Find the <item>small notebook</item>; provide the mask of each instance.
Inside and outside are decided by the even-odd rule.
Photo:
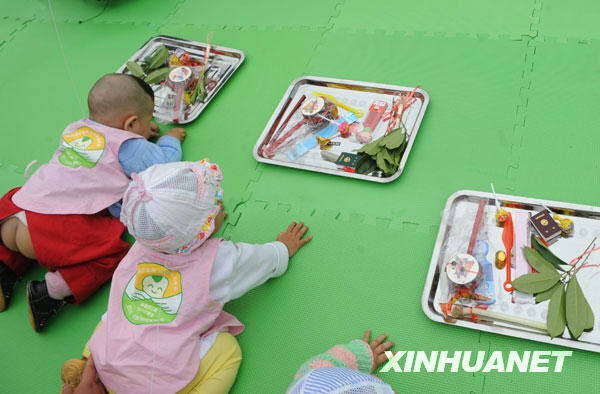
[[[552,217],[549,211],[544,210],[532,216],[530,219],[531,224],[542,239],[549,243],[557,238],[561,233],[559,225]]]

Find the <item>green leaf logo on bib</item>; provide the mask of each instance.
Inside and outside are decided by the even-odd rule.
[[[105,139],[103,135],[88,127],[81,127],[71,133],[63,135],[60,148],[62,152],[59,158],[60,163],[68,167],[77,168],[81,166],[88,168],[93,168],[102,156],[105,148]]]
[[[177,271],[170,270],[159,264],[145,262],[138,265],[136,274],[130,280],[123,294],[122,305],[124,315],[130,322],[137,325],[144,324],[165,324],[174,320],[181,304],[182,299],[181,274]]]

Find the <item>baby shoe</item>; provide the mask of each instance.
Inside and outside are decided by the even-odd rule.
[[[49,320],[67,303],[63,300],[57,300],[50,297],[48,293],[47,286],[45,281],[29,281],[27,288],[27,296],[30,322],[32,327],[36,332],[40,332],[44,327],[48,325]]]
[[[0,312],[5,310],[9,305],[10,301],[15,285],[18,280],[18,276],[5,264],[0,260]]]

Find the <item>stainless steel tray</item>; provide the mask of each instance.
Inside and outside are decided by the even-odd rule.
[[[413,88],[401,86],[310,76],[303,76],[293,81],[287,90],[264,129],[253,149],[253,156],[257,161],[282,166],[383,183],[391,182],[398,178],[404,169],[419,129],[424,114],[429,102],[429,94],[422,89],[417,89],[414,96],[416,100],[414,104],[407,109],[402,118],[408,134],[408,142],[398,169],[396,173],[388,177],[384,177],[346,172],[334,163],[324,160],[320,155],[318,147],[313,148],[305,155],[293,161],[281,153],[272,158],[265,157],[261,153],[261,148],[271,137],[276,130],[291,115],[288,126],[298,120],[294,118],[301,115],[292,113],[298,101],[303,95],[310,97],[314,91],[333,95],[336,99],[345,104],[362,110],[365,115],[361,121],[366,117],[369,108],[373,100],[382,100],[388,103],[387,111],[390,109],[394,95],[407,92],[412,92]],[[347,152],[351,153],[362,146],[354,137],[346,138],[337,137],[335,141],[341,143],[330,150],[336,153]],[[387,126],[387,122],[380,121],[373,133],[373,140],[383,135]]]
[[[212,45],[211,48],[210,56],[214,56],[211,71],[208,75],[207,92],[207,96],[204,102],[198,102],[189,106],[185,113],[185,118],[177,123],[182,124],[186,124],[195,120],[244,61],[246,55],[242,51],[235,49]],[[191,57],[202,61],[207,44],[195,41],[160,35],[152,38],[148,41],[125,62],[117,71],[117,73],[124,73],[127,68],[126,65],[127,61],[139,61],[151,55],[163,44],[172,52],[179,49],[189,53]],[[155,91],[161,85],[152,85]],[[155,109],[155,117],[158,104],[156,102]]]
[[[589,268],[578,271],[578,280],[595,315],[595,327],[592,331],[583,333],[578,340],[568,338],[568,334],[552,339],[542,331],[509,323],[496,321],[492,322],[484,321],[474,322],[469,319],[460,319],[453,323],[446,322],[439,303],[448,301],[446,291],[448,285],[446,275],[440,275],[440,264],[449,260],[451,256],[461,249],[465,250],[472,227],[480,199],[487,198],[488,200],[482,225],[487,234],[489,245],[488,260],[493,262],[495,250],[505,250],[501,238],[502,228],[496,227],[494,202],[492,193],[463,190],[452,194],[447,201],[432,257],[421,301],[423,311],[431,320],[478,330],[570,347],[596,352],[600,352],[600,294],[596,290],[600,272],[600,268]],[[499,194],[498,198],[505,209],[514,214],[520,212],[538,212],[543,209],[543,205],[562,216],[573,220],[575,227],[573,236],[569,238],[562,238],[549,247],[559,257],[567,261],[582,253],[594,237],[600,237],[600,207],[589,206]],[[548,301],[537,304],[526,304],[512,303],[512,296],[503,289],[502,285],[506,278],[506,270],[499,270],[494,266],[494,277],[496,302],[489,306],[489,310],[542,322],[546,321]],[[589,261],[598,260],[600,255],[592,254]]]

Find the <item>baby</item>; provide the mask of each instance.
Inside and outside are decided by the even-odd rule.
[[[257,245],[231,242],[211,237],[221,226],[227,214],[223,209],[220,168],[206,160],[198,162],[184,162],[156,165],[136,175],[124,195],[121,220],[137,240],[115,271],[112,281],[107,312],[89,342],[89,349],[84,350],[84,357],[93,357],[98,376],[104,385],[118,393],[172,393],[176,392],[227,393],[234,381],[242,358],[235,336],[245,328],[235,317],[223,311],[223,305],[286,271],[289,258],[313,237],[304,237],[308,228],[301,223],[293,223],[271,243]],[[85,364],[83,360],[68,360],[63,367],[61,379],[64,385],[78,386]]]
[[[0,312],[8,307],[16,283],[35,259],[49,270],[44,281],[30,281],[27,286],[27,296],[31,325],[38,332],[49,323],[50,319],[67,301],[78,304],[95,292],[104,283],[110,279],[118,263],[127,252],[128,244],[120,239],[125,228],[119,221],[120,201],[133,173],[142,171],[154,164],[181,161],[181,143],[186,135],[183,128],[172,128],[154,144],[146,140],[158,136],[158,127],[151,123],[154,104],[154,95],[151,87],[140,79],[124,74],[109,74],[97,81],[88,95],[89,117],[70,124],[62,134],[59,147],[49,163],[42,165],[22,187],[11,190],[0,199]]]
[[[362,339],[356,339],[347,344],[337,345],[326,352],[313,357],[304,363],[297,372],[291,385],[287,390],[287,394],[301,394],[310,393],[314,394],[339,393],[370,393],[393,394],[393,389],[374,374],[376,368],[389,360],[384,352],[395,346],[393,342],[385,341],[387,334],[382,334],[370,342],[371,330],[367,330]]]

